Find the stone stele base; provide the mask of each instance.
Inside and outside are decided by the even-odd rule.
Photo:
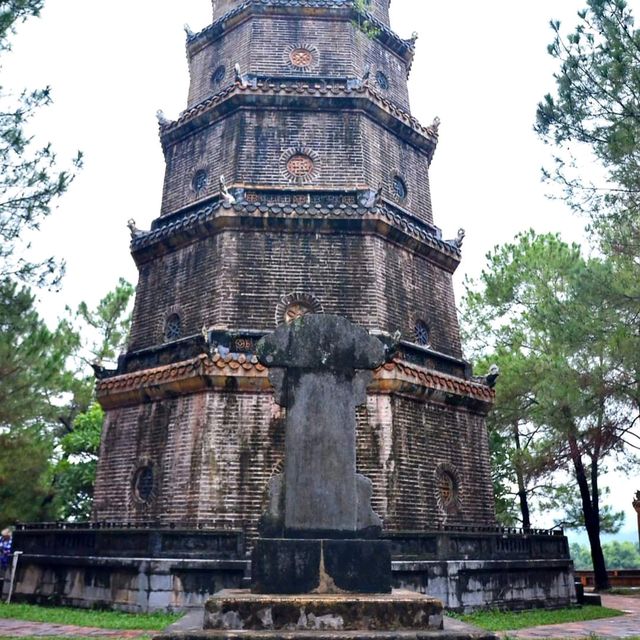
[[[252,555],[252,592],[260,594],[294,594],[325,593],[391,594],[392,589],[391,581],[392,573],[390,543],[384,540],[272,539],[262,538],[257,540]]]
[[[242,590],[235,591],[227,590],[219,593],[207,601],[205,607],[204,628],[214,630],[291,631],[318,631],[322,630],[349,631],[441,630],[443,624],[442,603],[438,600],[408,591],[396,591],[388,595],[346,594],[268,595],[256,594]]]

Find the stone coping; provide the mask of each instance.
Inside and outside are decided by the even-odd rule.
[[[363,82],[356,78],[344,77],[323,78],[310,77],[303,80],[284,76],[277,78],[256,75],[247,77],[244,81],[239,80],[182,112],[177,120],[160,124],[160,136],[163,144],[170,144],[179,138],[171,134],[194,122],[196,126],[209,125],[211,118],[202,121],[198,118],[210,112],[235,95],[295,96],[299,99],[306,96],[317,98],[365,98],[409,128],[423,139],[422,144],[429,150],[429,160],[432,160],[439,137],[438,127],[422,125],[419,120],[373,87],[369,82]],[[320,108],[316,100],[309,104],[314,109]]]
[[[224,590],[210,598],[205,605],[204,629],[242,630],[253,629],[258,631],[269,630],[273,632],[315,630],[351,631],[364,630],[370,631],[415,630],[440,630],[443,624],[443,606],[440,600],[410,591],[396,590],[391,593],[366,595],[355,593],[287,595],[255,594],[245,590]]]
[[[195,359],[105,379],[97,382],[97,397],[103,408],[108,409],[124,406],[133,406],[141,402],[158,401],[180,394],[188,394],[211,390],[226,391],[229,387],[229,378],[236,379],[235,391],[241,393],[272,393],[272,386],[269,380],[267,368],[260,364],[255,356],[231,354],[226,356],[202,354]],[[394,359],[375,371],[373,380],[368,387],[368,394],[379,394],[399,393],[445,404],[450,400],[459,403],[467,399],[475,410],[489,410],[495,397],[494,390],[481,384],[430,370]]]
[[[178,217],[171,216],[172,220],[150,231],[139,231],[131,242],[131,251],[136,264],[141,265],[158,256],[224,231],[264,231],[337,234],[347,232],[374,235],[394,242],[425,258],[450,273],[455,273],[461,260],[461,252],[457,247],[436,237],[427,226],[381,204],[370,208],[359,205],[290,205],[266,204],[242,202],[232,205],[218,201]]]

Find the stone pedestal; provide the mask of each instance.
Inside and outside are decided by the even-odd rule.
[[[252,553],[252,592],[260,594],[298,594],[351,592],[360,594],[391,593],[391,565],[390,542],[381,540],[313,539],[258,539]]]
[[[296,596],[288,595],[263,595],[242,591],[222,591],[207,602],[205,610],[204,630],[267,631],[367,631],[428,630],[435,631],[443,629],[442,603],[435,599],[407,591],[396,591],[389,595],[370,595],[340,594],[322,595],[312,594]]]

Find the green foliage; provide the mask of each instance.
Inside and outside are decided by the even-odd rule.
[[[599,480],[609,464],[637,462],[629,452],[638,445],[638,406],[630,392],[629,371],[634,368],[636,355],[619,349],[636,329],[614,305],[603,304],[603,291],[616,288],[616,266],[605,258],[584,258],[578,245],[568,245],[554,235],[537,236],[533,231],[518,236],[514,243],[498,247],[487,256],[487,266],[476,285],[469,284],[464,304],[468,343],[476,356],[503,367],[497,389],[496,408],[490,420],[490,427],[502,440],[498,469],[503,468],[503,485],[513,484],[519,473],[525,493],[546,500],[546,506],[563,507],[568,515],[561,520],[570,527],[585,524],[601,576],[607,577],[598,539],[602,530],[615,530],[620,517],[602,508],[603,491]],[[558,484],[556,472],[569,473],[574,480],[568,484]]]
[[[91,310],[83,302],[76,317],[59,322],[55,329],[49,329],[36,311],[34,296],[25,288],[7,280],[0,282],[0,521],[3,525],[20,521],[59,519],[81,520],[89,518],[103,415],[98,404],[92,404],[94,378],[88,371],[82,353],[86,351],[93,356],[114,357],[127,332],[133,287],[123,280]],[[71,321],[79,324],[72,328]]]
[[[111,611],[95,611],[62,607],[49,607],[21,604],[10,604],[0,603],[0,618],[23,620],[28,621],[119,630],[161,630],[174,622],[182,616],[178,614],[155,613],[149,614],[133,614]]]
[[[548,51],[558,63],[555,95],[548,94],[538,106],[536,130],[545,141],[555,148],[555,168],[544,173],[562,187],[565,201],[575,209],[588,215],[591,221],[591,230],[600,250],[609,257],[610,276],[596,284],[604,307],[613,307],[627,327],[616,336],[618,352],[624,360],[625,385],[629,401],[640,407],[640,325],[637,321],[640,313],[640,170],[640,36],[629,4],[623,0],[589,0],[585,9],[578,14],[578,24],[572,33],[563,35],[559,22],[551,22],[555,38]]]
[[[68,323],[63,321],[53,330],[49,329],[36,311],[34,296],[25,288],[20,288],[16,283],[6,280],[0,281],[0,431],[13,427],[23,427],[35,422],[49,424],[56,422],[58,409],[55,402],[59,395],[70,388],[72,376],[66,369],[67,358],[79,345],[79,339]]]
[[[62,453],[61,458],[53,468],[54,486],[55,491],[54,508],[57,519],[76,521],[84,521],[90,519],[93,497],[93,492],[104,414],[99,404],[93,403],[87,411],[78,415],[73,422],[73,430],[60,439],[59,446]]]
[[[38,17],[45,1],[43,0],[4,0],[2,4],[2,9],[0,12],[0,52],[5,51],[10,48],[9,37],[15,33],[16,25],[31,17]]]
[[[570,544],[570,554],[576,570],[594,570],[589,547],[575,543]]]
[[[73,176],[68,170],[59,170],[56,156],[49,144],[39,146],[28,133],[29,122],[37,110],[51,103],[51,92],[49,88],[23,92],[18,96],[13,96],[0,87],[0,193],[0,278],[17,279],[41,286],[45,284],[53,285],[58,283],[63,271],[53,257],[40,261],[29,260],[26,252],[30,245],[24,236],[38,229],[41,222],[51,212],[51,203],[67,190]],[[39,15],[43,0],[10,0],[3,3],[0,13],[0,53],[10,48],[9,37],[14,34],[17,25],[29,17]],[[82,157],[79,153],[72,165],[77,168],[81,166]]]
[[[628,541],[613,541],[602,545],[607,565],[611,570],[620,569],[640,569],[640,552],[637,545]],[[588,571],[594,570],[590,555],[589,548],[579,544],[573,543],[570,548],[571,555],[576,569]]]
[[[90,310],[84,301],[79,305],[77,316],[89,329],[94,331],[96,338],[88,348],[94,360],[102,364],[108,363],[115,364],[119,351],[123,348],[128,332],[131,319],[130,305],[135,288],[121,277],[115,289],[102,298],[95,309]]]
[[[19,521],[45,521],[51,519],[52,510],[51,503],[51,492],[49,472],[49,461],[53,454],[53,438],[43,429],[38,426],[24,428],[15,428],[10,431],[0,431],[0,520],[2,526]]]
[[[631,10],[625,0],[588,0],[586,8],[578,13],[579,23],[572,33],[563,36],[559,21],[550,22],[555,36],[548,53],[560,64],[556,76],[556,95],[547,94],[538,107],[536,130],[544,139],[557,147],[556,170],[550,174],[565,188],[569,202],[578,208],[584,207],[609,210],[612,205],[633,206],[637,211],[637,198],[640,191],[640,160],[637,151],[640,140],[640,71],[639,67],[640,33],[635,27]],[[593,175],[593,171],[577,172],[576,145],[582,145],[604,168],[604,180],[601,184],[586,181],[585,176]]]
[[[356,17],[353,24],[370,39],[374,39],[380,34],[380,28],[369,17],[367,0],[353,0],[354,9],[356,13]]]
[[[458,616],[463,621],[489,631],[503,631],[524,629],[542,625],[560,624],[616,617],[624,615],[623,611],[593,606],[555,610],[538,609],[520,612],[500,611],[495,610],[487,611],[481,611],[468,615]]]

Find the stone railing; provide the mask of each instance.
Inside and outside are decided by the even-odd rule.
[[[492,528],[450,527],[446,529],[427,532],[386,532],[385,537],[391,541],[393,558],[401,560],[408,559],[431,560],[504,560],[527,559],[569,559],[569,549],[567,540],[562,531],[508,529]]]
[[[64,557],[77,556],[156,558],[171,558],[192,559],[196,558],[219,559],[243,559],[245,554],[245,537],[240,530],[208,530],[196,528],[187,529],[167,527],[162,529],[156,525],[133,525],[113,523],[85,523],[79,524],[57,523],[47,523],[36,525],[19,525],[14,534],[14,548],[26,554]]]

